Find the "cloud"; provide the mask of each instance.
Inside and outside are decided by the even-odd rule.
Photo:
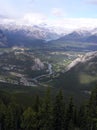
[[[24,14],[24,16],[16,18],[4,17],[2,14],[0,18],[1,23],[8,24],[9,23],[13,24],[14,23],[18,25],[38,25],[44,23],[48,22],[47,21],[47,20],[46,16],[41,13],[28,13]]]
[[[88,0],[85,2],[92,4],[97,5],[97,0]]]
[[[0,14],[0,19],[9,18],[7,15],[4,15]]]
[[[55,16],[59,16],[57,17],[62,16],[64,15],[64,14],[62,9],[60,8],[53,8],[52,10],[52,14]]]
[[[40,24],[44,22],[46,22],[46,16],[41,13],[27,13],[27,15],[26,13],[20,21],[24,23],[25,24],[29,24],[27,25],[32,24]]]
[[[0,18],[0,24],[5,24],[3,25],[8,24],[8,25],[11,24],[15,24],[16,20],[15,19],[7,18]]]
[[[32,25],[30,26],[36,25],[45,24],[43,23],[47,24],[47,25],[52,27],[65,29],[72,30],[82,28],[82,29],[86,29],[97,28],[97,18],[69,18],[53,19],[49,19],[48,17],[41,13],[28,13],[23,16],[24,17],[14,19],[1,17],[0,19],[0,23],[6,24],[5,23],[9,24],[9,23],[13,24],[14,23],[18,25],[29,25],[27,26]]]
[[[81,28],[84,29],[88,29],[97,27],[97,19],[95,18],[96,19],[88,18],[64,18],[66,19],[52,21],[51,25],[52,24],[54,26],[64,28],[71,29],[72,30]]]

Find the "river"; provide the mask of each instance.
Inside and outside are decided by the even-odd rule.
[[[38,82],[38,78],[39,79],[43,77],[48,76],[53,74],[52,65],[50,63],[46,63],[48,64],[48,68],[49,74],[46,74],[38,76],[32,79],[36,82]]]

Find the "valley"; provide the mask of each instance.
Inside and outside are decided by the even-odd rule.
[[[97,130],[97,12],[97,0],[39,0],[0,0],[0,130]]]
[[[97,51],[96,34],[96,28],[91,30],[86,31],[84,30],[82,31],[78,30],[71,32],[65,33],[67,32],[61,33],[59,33],[50,28],[43,26],[26,26],[0,25],[1,30],[0,33],[0,38],[1,42],[0,47],[0,83],[1,85],[0,90],[11,92],[21,97],[21,93],[23,95],[27,94],[28,98],[30,94],[43,93],[41,94],[42,96],[47,87],[51,87],[53,95],[58,91],[62,89],[66,98],[72,95],[77,102],[82,101],[82,99],[87,99],[90,95],[92,88],[96,86],[97,75],[97,70],[95,70],[96,66],[96,60],[86,62],[82,63],[85,65],[82,65],[81,61],[84,57],[90,53],[90,55],[92,55],[92,53]],[[95,41],[91,38],[91,37],[95,37]],[[92,56],[95,59],[96,56]],[[76,98],[80,96],[80,99]],[[88,56],[87,59],[89,58]],[[84,67],[79,67],[82,66]]]
[[[67,51],[60,50],[60,47],[57,48],[57,51],[52,48],[48,49],[49,48],[45,46],[41,46],[41,48],[34,47],[34,48],[19,47],[5,48],[1,48],[0,51],[0,90],[2,90],[10,93],[15,95],[17,101],[19,99],[23,100],[22,97],[23,96],[26,104],[27,99],[38,93],[39,95],[43,96],[45,91],[47,87],[51,87],[53,97],[60,89],[62,89],[66,98],[67,98],[72,95],[77,103],[79,104],[79,102],[81,103],[83,99],[85,99],[89,98],[90,93],[93,88],[96,84],[97,78],[97,70],[95,69],[96,65],[96,51],[94,56],[92,53],[94,53],[86,50],[78,51],[69,50]],[[88,61],[82,65],[81,61],[83,61],[84,57],[89,55],[94,58],[91,62],[89,57],[84,58],[90,61]],[[87,64],[91,64],[91,66],[89,65]]]
[[[42,86],[43,84],[43,83],[47,82],[51,80],[52,80],[52,78],[57,76],[59,72],[64,71],[64,70],[68,64],[72,62],[72,60],[76,59],[76,58],[81,56],[82,54],[70,52],[53,52],[53,50],[49,51],[45,51],[37,49],[24,48],[20,47],[15,47],[11,48],[7,48],[3,49],[2,47],[0,54],[0,81],[3,82],[10,83],[14,84],[21,85],[21,84],[25,86],[37,86],[41,82]]]

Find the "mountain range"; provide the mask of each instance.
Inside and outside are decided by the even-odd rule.
[[[84,42],[97,43],[97,28],[89,30],[76,30],[59,38],[58,41],[71,42]]]
[[[76,30],[69,32],[65,30],[64,29],[64,33],[62,33],[63,31],[62,29],[62,32],[56,29],[54,28],[56,27],[51,27],[44,25],[39,25],[27,26],[21,25],[23,26],[11,24],[7,25],[7,24],[5,25],[1,24],[0,27],[0,47],[5,46],[5,47],[16,46],[14,45],[21,46],[30,46],[37,43],[42,43],[42,44],[46,42],[47,43],[63,42],[64,43],[69,42],[73,42],[78,43],[76,42],[85,43],[97,43],[97,28],[93,29],[80,30]]]
[[[61,34],[60,35],[56,33],[50,29],[49,29],[45,27],[39,26],[33,25],[35,26],[23,26],[15,25],[11,24],[13,25],[0,25],[0,28],[3,34],[6,38],[8,43],[8,47],[11,46],[30,46],[34,44],[35,43],[44,43],[42,42],[47,41],[57,39],[59,38]],[[1,41],[3,40],[2,37],[0,37]],[[5,46],[7,46],[6,43]]]
[[[6,47],[8,42],[6,35],[4,34],[2,30],[0,30],[0,47]]]

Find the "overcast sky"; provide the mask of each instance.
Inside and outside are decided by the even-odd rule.
[[[58,26],[64,26],[68,28],[86,27],[92,27],[97,26],[97,0],[0,0],[0,17],[2,20],[9,21],[13,22],[16,21],[21,24],[39,24],[46,23]]]

